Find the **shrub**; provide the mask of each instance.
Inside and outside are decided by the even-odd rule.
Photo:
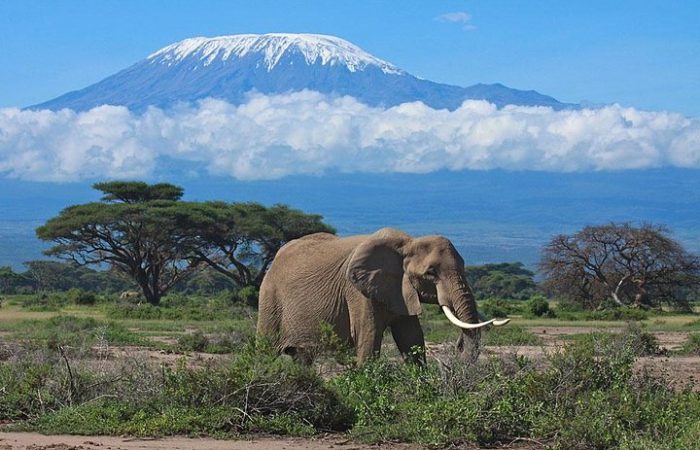
[[[613,348],[624,349],[629,352],[634,356],[656,356],[663,355],[667,352],[659,346],[658,341],[654,335],[646,331],[637,323],[630,322],[623,330],[618,333],[595,332],[573,336],[573,340],[597,352],[601,352],[605,349]]]
[[[694,333],[689,335],[686,341],[681,348],[680,351],[682,354],[695,355],[700,356],[700,333]]]
[[[510,325],[503,327],[489,329],[485,334],[483,343],[484,345],[499,346],[503,346],[512,345],[516,346],[525,345],[538,345],[542,344],[541,339],[528,331],[523,327],[511,324]]]
[[[209,344],[209,340],[204,334],[201,330],[197,330],[193,333],[187,333],[183,335],[178,338],[177,346],[179,350],[186,351],[190,351],[205,352]]]
[[[640,321],[648,319],[649,315],[647,311],[641,309],[626,307],[615,307],[602,310],[588,312],[585,316],[587,320],[614,321]]]
[[[523,314],[523,304],[518,301],[512,301],[500,299],[489,299],[480,302],[478,306],[481,313],[490,318],[503,317],[514,314]]]
[[[257,307],[258,303],[259,293],[257,289],[253,286],[245,286],[238,291],[236,295],[237,299],[246,305],[253,307]]]
[[[530,298],[526,303],[527,311],[530,315],[537,317],[550,317],[554,315],[552,310],[550,310],[549,304],[546,298],[540,295],[537,295]]]
[[[57,311],[62,307],[68,304],[68,300],[63,293],[55,292],[51,293],[40,293],[29,297],[24,300],[22,304],[22,307],[31,311],[43,312],[46,311]]]
[[[93,305],[97,302],[97,297],[94,293],[89,291],[85,291],[79,288],[72,288],[66,292],[66,296],[69,302],[78,305]]]

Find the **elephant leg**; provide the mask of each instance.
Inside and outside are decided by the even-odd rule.
[[[313,362],[314,358],[313,352],[308,349],[304,348],[292,347],[288,347],[283,350],[284,354],[291,356],[294,361],[300,364],[307,366],[311,366]]]
[[[412,362],[420,364],[425,364],[426,360],[425,353],[425,344],[423,332],[417,316],[407,316],[395,320],[391,325],[391,332],[399,350],[407,362]]]
[[[363,362],[375,357],[379,356],[383,337],[384,328],[378,328],[369,327],[360,333],[356,334],[355,338],[356,354],[359,362]]]

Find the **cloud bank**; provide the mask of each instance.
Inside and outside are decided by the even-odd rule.
[[[252,95],[242,106],[211,99],[166,110],[152,108],[138,114],[118,106],[103,106],[79,113],[72,111],[33,111],[10,108],[0,109],[0,174],[19,179],[45,181],[69,181],[89,179],[146,177],[164,172],[173,162],[199,168],[202,174],[228,175],[240,179],[269,179],[295,174],[315,174],[327,171],[424,173],[438,170],[493,169],[564,171],[639,169],[662,167],[700,168],[700,120],[674,113],[641,111],[616,105],[595,109],[554,111],[549,108],[511,106],[500,109],[484,101],[467,101],[455,111],[435,110],[417,101],[390,108],[369,107],[350,97],[330,97],[314,92],[306,91],[282,95]]]

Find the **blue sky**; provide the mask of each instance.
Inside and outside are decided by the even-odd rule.
[[[222,1],[4,1],[0,2],[0,106],[27,106],[91,84],[133,63],[169,43],[191,36],[275,32],[315,32],[340,36],[420,77],[460,85],[499,82],[515,88],[537,90],[568,102],[619,103],[643,109],[676,111],[690,116],[700,116],[700,1],[532,1],[350,1],[266,1],[244,2]]]

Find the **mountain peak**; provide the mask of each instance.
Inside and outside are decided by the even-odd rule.
[[[317,64],[335,66],[344,66],[351,72],[362,71],[368,66],[376,66],[388,74],[402,74],[403,70],[368,53],[352,43],[334,36],[315,34],[270,33],[270,34],[243,34],[213,37],[199,37],[189,38],[167,46],[150,55],[147,59],[152,63],[158,63],[170,66],[186,60],[199,60],[202,66],[207,66],[216,61],[226,61],[233,57],[242,58],[249,56],[261,57],[266,69],[271,72],[284,56],[294,53],[302,55],[308,65]]]
[[[131,66],[92,85],[31,107],[54,109],[70,108],[80,112],[101,105],[123,105],[136,112],[151,106],[166,108],[179,103],[191,103],[206,98],[217,98],[237,105],[248,101],[250,91],[270,95],[308,90],[335,96],[348,96],[370,106],[389,107],[408,102],[420,101],[433,108],[455,110],[466,100],[486,100],[500,107],[507,105],[546,106],[556,109],[574,107],[533,91],[522,91],[501,85],[478,85],[463,87],[437,83],[416,77],[338,37],[315,34],[270,33],[266,34],[244,34],[214,37],[194,37],[166,46]]]

